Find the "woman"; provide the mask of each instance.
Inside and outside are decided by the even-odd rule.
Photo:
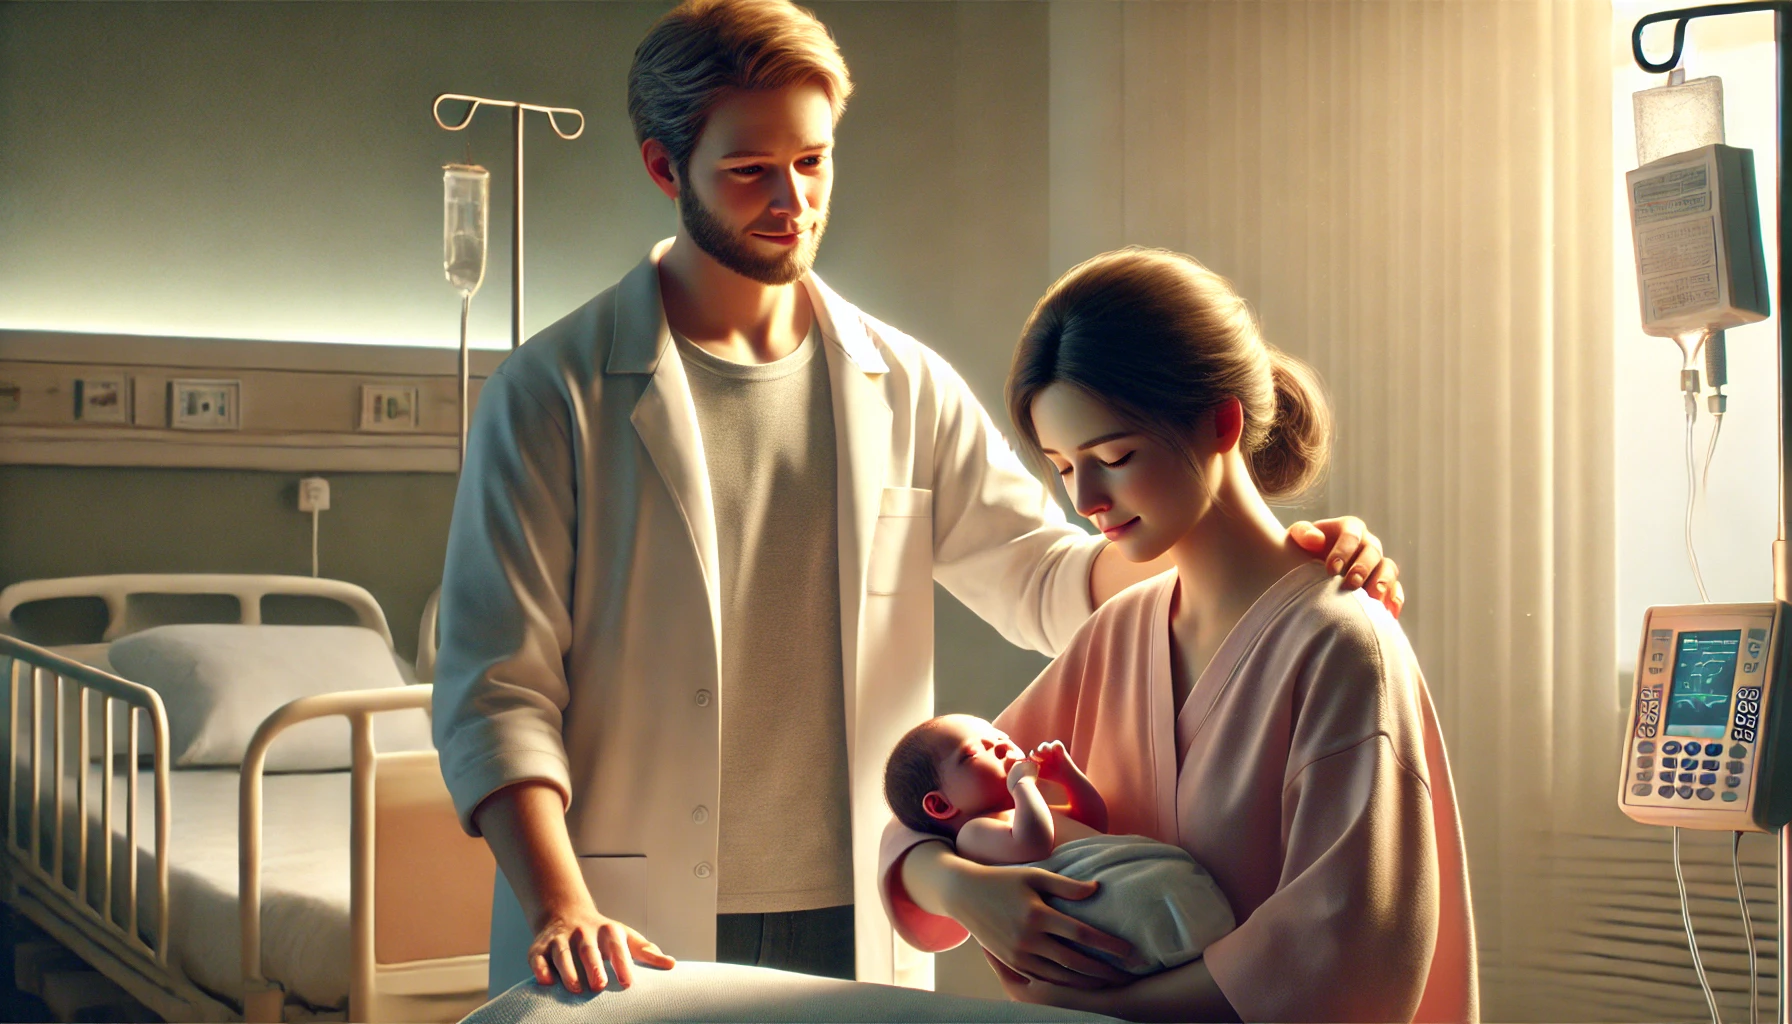
[[[1026,748],[1061,738],[1109,803],[1112,833],[1136,833],[1182,846],[1213,874],[1241,923],[1195,962],[1135,982],[1059,939],[1125,952],[1123,944],[1049,907],[1041,897],[1086,898],[1094,887],[1031,868],[972,865],[937,839],[891,826],[882,857],[886,906],[903,937],[924,950],[947,949],[973,933],[1012,997],[1141,1020],[1471,1020],[1478,1018],[1472,915],[1459,824],[1444,746],[1416,659],[1394,618],[1363,593],[1347,592],[1290,542],[1267,501],[1295,497],[1321,474],[1329,447],[1330,415],[1311,369],[1265,344],[1250,309],[1225,280],[1190,258],[1165,251],[1129,249],[1099,256],[1069,271],[1040,301],[1023,332],[1008,385],[1009,408],[1025,448],[1058,471],[1077,507],[1133,562],[1169,555],[1176,570],[1136,585],[1099,608],[1068,648],[995,722]]]

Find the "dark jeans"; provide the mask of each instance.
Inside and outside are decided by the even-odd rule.
[[[805,911],[755,914],[718,914],[717,919],[717,961],[851,980],[855,978],[854,906],[849,905]]]

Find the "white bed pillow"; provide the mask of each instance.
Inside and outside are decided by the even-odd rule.
[[[405,685],[388,647],[378,633],[360,626],[299,626],[216,624],[181,624],[156,627],[115,640],[108,655],[116,673],[158,691],[168,714],[172,767],[240,766],[255,731],[270,713],[294,699],[319,694]],[[266,771],[344,770],[353,764],[348,720],[333,716],[289,727],[269,748]],[[428,715],[418,709],[378,714],[373,718],[375,748],[383,752],[432,749]]]

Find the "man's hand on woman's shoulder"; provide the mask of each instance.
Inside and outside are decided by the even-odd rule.
[[[1329,572],[1345,575],[1346,589],[1364,588],[1398,619],[1405,602],[1404,590],[1399,580],[1399,569],[1393,559],[1384,557],[1381,543],[1360,518],[1346,516],[1316,521],[1299,521],[1290,526],[1288,535],[1296,544],[1316,557],[1323,557]]]

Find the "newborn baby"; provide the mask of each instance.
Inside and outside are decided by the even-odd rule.
[[[1054,908],[1133,944],[1135,955],[1123,961],[1101,950],[1078,948],[1137,976],[1154,973],[1197,959],[1208,944],[1233,928],[1235,922],[1227,901],[1210,876],[1183,849],[1142,836],[1109,836],[1106,802],[1058,741],[1046,741],[1028,755],[990,722],[965,714],[934,717],[911,730],[896,745],[886,765],[885,796],[899,821],[910,828],[951,838],[959,855],[985,865],[1030,864],[1073,878],[1101,883],[1095,895],[1079,902],[1045,897]],[[1040,780],[1063,787],[1068,803],[1050,806],[1039,788]]]

